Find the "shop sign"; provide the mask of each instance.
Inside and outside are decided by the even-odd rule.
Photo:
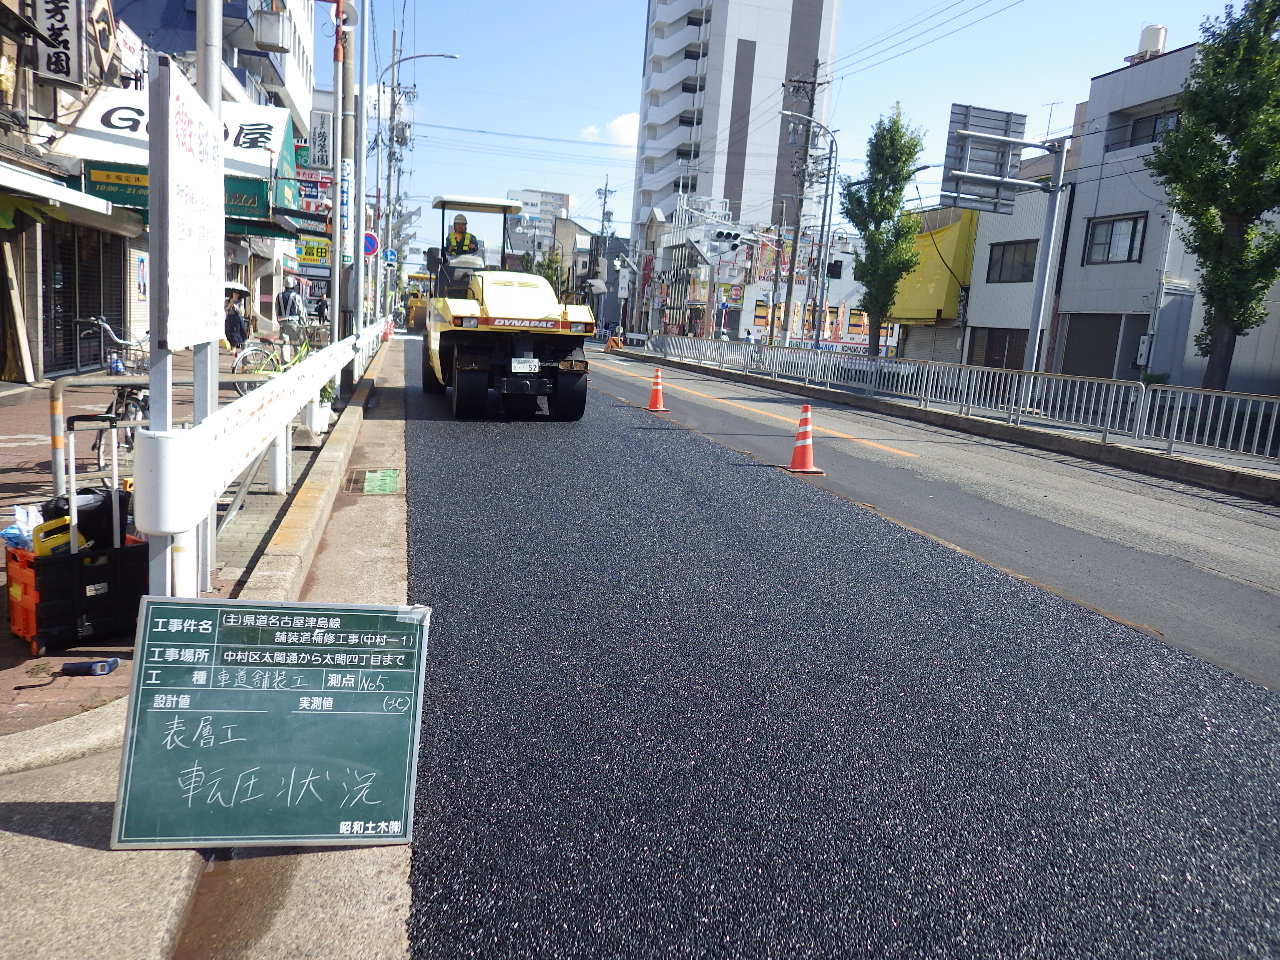
[[[297,242],[297,259],[300,266],[328,266],[330,262],[330,239],[326,237],[300,236]]]
[[[300,167],[297,172],[299,193],[299,210],[316,213],[328,213],[332,194],[333,176],[327,172]]]
[[[111,0],[90,0],[88,21],[89,29],[89,49],[95,54],[101,72],[106,73],[111,64],[116,46],[116,22],[111,5]]]
[[[125,22],[117,20],[115,24],[115,53],[122,75],[137,77],[143,74],[145,70],[146,47],[138,36]]]
[[[149,161],[147,93],[143,90],[105,87],[97,92],[87,108],[81,111],[75,127],[58,142],[59,154],[97,162],[122,163],[146,167]],[[225,101],[220,106],[223,124],[222,153],[225,173],[267,179],[271,177],[285,148],[285,139],[293,134],[288,109]]]
[[[148,207],[149,174],[145,168],[132,165],[88,162],[84,163],[84,192],[122,206],[144,209]],[[229,176],[224,178],[224,208],[226,217],[245,219],[265,219],[270,213],[267,181],[244,177]]]
[[[308,144],[308,156],[306,165],[316,169],[333,169],[334,163],[332,138],[333,116],[331,112],[322,110],[312,110],[310,114],[310,132]]]
[[[47,43],[42,39],[35,39],[36,55],[35,71],[37,75],[44,78],[83,86],[82,42],[79,3],[72,0],[41,0],[35,4],[35,23],[40,33],[52,43]]]

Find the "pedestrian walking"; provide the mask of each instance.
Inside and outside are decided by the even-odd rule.
[[[225,316],[224,329],[225,338],[233,351],[239,351],[248,339],[249,329],[249,324],[244,312],[243,295],[239,290],[234,290],[229,293],[224,305]]]
[[[304,322],[306,317],[305,305],[298,289],[298,280],[291,276],[285,279],[285,288],[277,294],[275,301],[277,320],[298,323]]]
[[[315,313],[316,317],[317,324],[327,324],[329,321],[329,302],[327,297],[322,295],[317,302]]]

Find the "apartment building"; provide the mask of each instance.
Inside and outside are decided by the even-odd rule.
[[[566,215],[570,201],[569,195],[565,193],[536,189],[508,190],[507,198],[521,203],[522,211],[511,227],[509,241],[510,249],[516,254],[532,253],[537,259],[550,252],[554,237],[556,220]]]
[[[797,89],[784,90],[784,80],[812,77],[815,60],[829,62],[833,55],[840,0],[758,0],[749,4],[724,0],[649,0],[644,53],[633,223],[645,224],[655,209],[668,217],[674,212],[678,194],[694,194],[728,201],[732,218],[749,224],[778,221],[800,191],[792,166],[797,151],[780,111],[808,112],[807,94]],[[825,121],[829,89],[818,90],[815,116]]]

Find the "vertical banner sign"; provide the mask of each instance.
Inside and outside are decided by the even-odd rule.
[[[310,114],[309,154],[307,165],[312,168],[332,170],[334,163],[332,145],[332,112],[323,110],[312,110]]]
[[[343,158],[340,165],[340,208],[341,228],[343,241],[342,258],[343,265],[351,265],[354,260],[355,238],[354,234],[352,212],[352,192],[354,177],[354,165],[351,159]]]
[[[142,599],[112,838],[113,848],[207,847],[261,845],[361,845],[409,843],[412,836],[413,805],[430,608],[299,603],[285,604],[147,597]]]
[[[83,41],[79,0],[37,0],[34,4],[35,22],[41,34],[53,43],[47,43],[40,39],[36,39],[36,74],[45,78],[83,86]]]
[[[150,157],[149,203],[151,214],[151,244],[156,294],[152,299],[152,330],[158,346],[171,351],[218,340],[223,335],[224,233],[224,194],[221,129],[214,122],[211,110],[166,56],[158,58],[150,93]]]

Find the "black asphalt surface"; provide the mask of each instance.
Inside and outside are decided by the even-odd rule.
[[[1280,696],[913,533],[801,480],[594,391],[582,423],[452,422],[443,399],[412,397],[407,432],[411,600],[434,606],[412,872],[411,939],[414,957],[631,957],[1246,958],[1280,956]],[[406,345],[410,383],[416,383],[416,344]]]

